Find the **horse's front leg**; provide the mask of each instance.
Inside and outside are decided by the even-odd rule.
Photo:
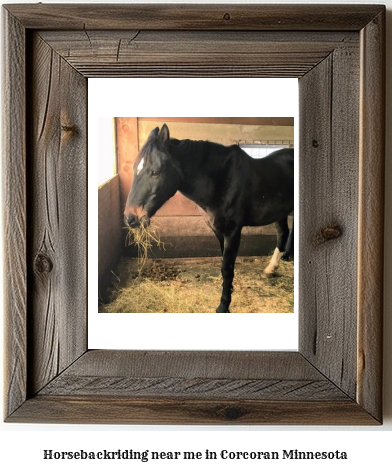
[[[219,313],[228,313],[231,300],[232,286],[234,275],[234,267],[237,254],[240,243],[241,235],[241,227],[228,235],[224,235],[223,258],[221,270],[223,279],[221,300],[216,312]]]

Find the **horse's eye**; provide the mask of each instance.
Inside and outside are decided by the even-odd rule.
[[[159,172],[157,171],[152,171],[151,174],[152,177],[158,177],[159,176]]]

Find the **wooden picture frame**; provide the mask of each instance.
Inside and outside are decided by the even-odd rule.
[[[4,143],[5,315],[6,321],[5,420],[11,422],[80,423],[281,424],[380,424],[382,420],[382,333],[384,124],[385,104],[385,6],[373,5],[80,5],[4,5]],[[86,105],[87,77],[124,77],[299,77],[300,98],[300,241],[299,312],[300,332],[298,352],[168,352],[87,350],[87,110]]]

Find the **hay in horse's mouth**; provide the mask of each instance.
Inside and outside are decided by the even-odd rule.
[[[159,231],[159,227],[155,225],[150,225],[149,219],[145,226],[143,219],[140,226],[136,228],[127,227],[128,232],[126,237],[125,244],[126,246],[135,245],[138,250],[138,262],[139,274],[144,266],[147,260],[149,251],[152,247],[154,243],[160,248],[165,249],[163,243],[160,238]]]

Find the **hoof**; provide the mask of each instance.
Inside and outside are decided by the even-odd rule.
[[[277,276],[278,275],[274,272],[268,272],[264,271],[264,273],[263,273],[266,278],[273,278]]]
[[[230,313],[229,309],[224,307],[225,306],[219,305],[217,309],[216,308],[216,313]]]

